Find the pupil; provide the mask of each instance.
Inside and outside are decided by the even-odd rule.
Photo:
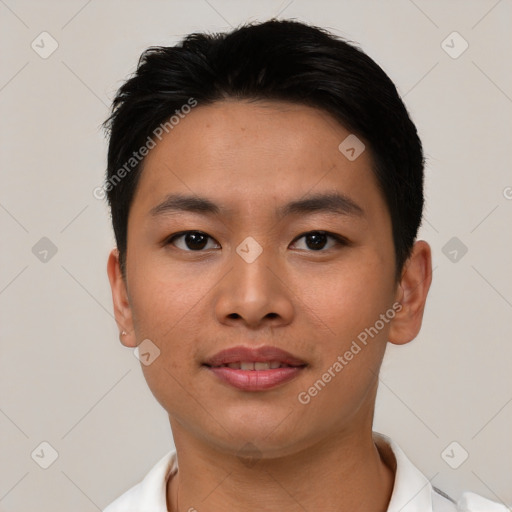
[[[190,249],[202,249],[206,244],[206,238],[203,234],[199,233],[189,233],[185,235],[185,241],[187,245]]]
[[[308,248],[313,249],[322,249],[325,244],[326,239],[326,235],[322,233],[313,233],[315,234],[310,234],[306,236],[307,244]],[[310,240],[314,240],[312,244],[309,243]]]

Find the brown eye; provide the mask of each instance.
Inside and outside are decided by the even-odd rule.
[[[186,251],[196,252],[205,249],[209,239],[213,240],[210,236],[202,232],[198,231],[188,231],[179,233],[172,236],[166,241],[166,245],[171,244],[176,245],[177,247]],[[181,247],[174,243],[179,239],[184,239]]]
[[[334,234],[323,231],[311,231],[300,236],[295,240],[299,240],[303,237],[306,241],[306,245],[307,249],[314,251],[320,251],[325,248],[326,242],[330,239],[334,240],[334,244],[327,248],[327,250],[340,245],[346,245],[346,240],[339,236]]]

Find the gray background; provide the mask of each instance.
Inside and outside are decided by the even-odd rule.
[[[512,400],[510,327],[512,314],[512,178],[511,169],[512,75],[511,1],[340,1],[272,0],[114,1],[110,0],[34,1],[0,0],[0,110],[1,169],[0,214],[2,245],[0,268],[1,349],[0,372],[0,511],[98,511],[139,480],[173,445],[167,417],[146,386],[137,358],[118,341],[106,271],[107,254],[114,244],[106,203],[92,197],[92,190],[103,182],[107,146],[100,128],[115,90],[135,67],[140,54],[148,45],[173,44],[189,31],[225,31],[244,22],[276,16],[312,22],[356,42],[386,70],[397,86],[419,130],[427,156],[425,221],[419,236],[432,244],[434,273],[421,335],[404,347],[390,346],[383,365],[374,428],[393,437],[433,484],[455,497],[467,489],[512,506]],[[59,456],[46,470],[53,450],[41,442],[48,442]],[[47,31],[59,46],[50,56],[52,40],[41,32]]]

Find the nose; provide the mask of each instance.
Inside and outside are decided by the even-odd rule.
[[[278,256],[269,249],[265,249],[254,259],[244,257],[244,247],[239,247],[240,252],[233,251],[231,269],[222,281],[217,289],[215,305],[215,315],[220,323],[233,325],[242,324],[251,329],[259,329],[263,327],[273,327],[284,326],[291,322],[294,313],[293,294],[289,286],[286,282],[284,263],[277,260]]]

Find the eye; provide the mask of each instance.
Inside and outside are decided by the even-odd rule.
[[[176,245],[181,249],[190,252],[199,252],[204,249],[207,244],[208,239],[214,240],[210,236],[205,233],[198,231],[186,231],[173,235],[166,240],[165,245],[170,244]],[[176,244],[174,244],[174,241],[183,238],[184,243],[186,247],[180,247]]]
[[[190,252],[200,252],[204,249],[213,248],[207,247],[208,239],[215,240],[205,233],[200,231],[184,231],[171,236],[165,241],[165,245],[172,244],[181,249]],[[324,231],[312,231],[303,234],[296,238],[294,242],[303,238],[306,240],[306,248],[318,252],[325,248],[326,242],[329,238],[335,242],[328,249],[338,246],[348,245],[348,241],[344,238],[338,235]],[[184,242],[180,245],[174,242],[180,239]]]
[[[324,248],[327,239],[331,238],[335,242],[327,249],[330,249],[336,246],[341,246],[348,245],[348,241],[342,237],[325,231],[310,231],[312,232],[305,233],[299,237],[294,240],[299,240],[302,238],[306,238],[306,246],[312,250],[317,252]]]

